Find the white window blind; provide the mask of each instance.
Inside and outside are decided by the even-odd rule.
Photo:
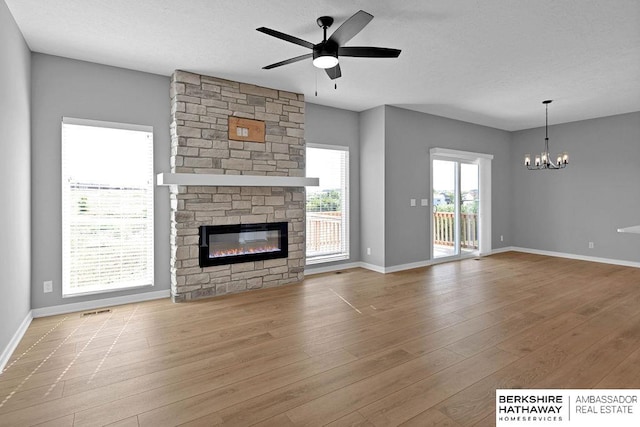
[[[64,118],[62,124],[62,172],[63,296],[102,292],[133,287],[153,285],[153,132],[152,127]]]
[[[320,178],[320,187],[307,187],[306,206],[306,254],[307,264],[312,264],[349,259],[349,199],[348,176],[349,154],[348,147],[308,145],[306,151],[306,162],[307,176]]]

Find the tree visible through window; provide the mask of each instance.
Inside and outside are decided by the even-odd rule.
[[[306,210],[306,250],[307,264],[326,262],[348,259],[349,255],[348,204],[348,150],[344,147],[327,147],[311,146],[306,149],[306,160],[307,176],[320,178],[320,187],[307,187]]]
[[[109,291],[153,284],[153,133],[150,127],[64,118],[62,125],[62,195],[63,217],[63,296]]]

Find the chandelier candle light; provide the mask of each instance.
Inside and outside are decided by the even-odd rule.
[[[549,150],[548,125],[548,106],[553,100],[545,100],[543,103],[546,109],[545,118],[545,150],[539,155],[535,155],[535,162],[533,166],[531,164],[531,154],[525,154],[524,165],[530,170],[553,170],[565,168],[568,164],[568,152],[563,152],[557,156],[557,162],[554,164],[551,158]]]

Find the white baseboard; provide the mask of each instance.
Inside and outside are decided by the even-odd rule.
[[[556,257],[602,263],[640,268],[640,262],[636,262],[630,261],[580,255],[565,253],[510,246],[505,247],[494,249],[490,252],[485,254],[480,254],[480,256],[487,256],[511,251],[535,254]],[[386,267],[376,265],[363,262],[356,262],[348,264],[330,267],[314,269],[309,271],[305,270],[305,274],[317,274],[319,273],[359,267],[383,274],[398,272],[433,265],[440,263],[436,260],[426,260],[417,262]],[[449,259],[442,262],[449,262]]]
[[[306,268],[304,272],[305,276],[337,271],[350,269],[362,267],[362,262],[353,262],[351,263],[339,264],[335,265],[314,267],[310,266]]]
[[[127,304],[165,298],[170,298],[170,290],[164,290],[160,291],[148,292],[124,296],[100,299],[75,303],[32,309],[33,318],[43,317],[95,309],[104,307]]]
[[[16,348],[26,332],[33,318],[32,310],[30,310],[18,329],[14,334],[12,338],[9,342],[7,346],[0,355],[0,373],[2,372]]]
[[[335,265],[331,266],[309,268],[305,269],[305,276],[324,273],[349,269],[358,268],[362,268],[376,272],[384,274],[388,272],[386,268],[376,265],[363,262],[351,262],[353,263]]]
[[[391,266],[389,267],[384,267],[372,264],[361,262],[360,267],[376,272],[384,274],[392,273],[407,270],[428,266],[433,264],[433,260],[426,260],[417,262]]]
[[[489,253],[485,254],[479,254],[482,256],[487,256],[502,253],[512,251],[516,251],[515,247],[509,246],[508,247],[504,247],[491,250]]]
[[[385,272],[385,267],[380,266],[364,262],[360,262],[360,266],[365,269],[384,274]]]
[[[392,266],[388,267],[384,267],[377,265],[364,262],[357,262],[335,266],[331,266],[324,268],[305,270],[305,275],[309,275],[341,270],[352,268],[362,268],[379,273],[384,274],[393,273],[418,268],[434,265],[439,263],[452,261],[425,260],[416,262]]]
[[[601,263],[617,265],[631,267],[640,268],[640,262],[636,262],[630,261],[588,256],[566,253],[534,249],[518,247],[511,247],[510,250],[520,252],[556,257]]]
[[[396,265],[384,268],[384,273],[391,273],[423,267],[431,265],[435,263],[431,260],[421,261],[417,262],[404,264],[400,265]]]

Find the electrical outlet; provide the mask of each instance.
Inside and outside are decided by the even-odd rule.
[[[589,249],[593,249],[594,247],[594,242],[589,242],[588,245]]]
[[[371,248],[367,248],[367,255],[371,255]]]
[[[53,292],[53,282],[51,281],[44,281],[43,284],[43,292],[45,293],[49,293]]]
[[[503,235],[500,235],[500,241],[503,242],[504,240],[504,239]]]

